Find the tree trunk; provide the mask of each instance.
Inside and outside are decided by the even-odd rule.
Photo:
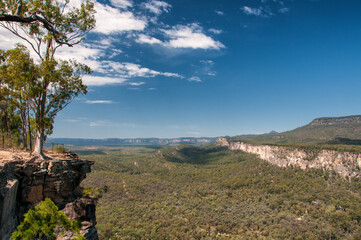
[[[5,148],[5,132],[3,128],[2,131],[2,148]]]
[[[28,108],[27,113],[28,127],[28,131],[27,131],[29,135],[29,141],[30,151],[32,151],[32,133],[31,126],[30,117],[29,110]]]
[[[21,113],[22,130],[23,138],[22,136],[23,140],[22,138],[23,142],[23,148],[26,149],[27,149],[28,145],[27,144],[27,130],[26,123],[27,125],[26,117],[25,113]]]
[[[39,129],[36,129],[34,144],[33,156],[34,155],[40,156],[43,159],[45,159],[45,156],[43,152],[43,147],[44,135],[44,131]]]

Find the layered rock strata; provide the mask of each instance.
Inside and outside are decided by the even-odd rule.
[[[46,198],[50,198],[71,220],[80,220],[82,223],[81,233],[88,239],[98,239],[95,227],[96,222],[95,217],[95,208],[94,201],[90,199],[82,198],[82,190],[80,186],[81,182],[91,170],[92,161],[82,160],[78,158],[76,154],[54,154],[48,153],[50,160],[43,160],[32,157],[27,152],[22,152],[12,153],[8,151],[0,151],[0,239],[8,239],[17,226],[22,220],[24,214],[32,207]],[[71,239],[72,236],[66,237],[61,239]]]
[[[217,144],[228,147],[231,150],[239,150],[257,155],[262,159],[273,164],[281,167],[292,166],[299,167],[302,169],[313,168],[327,170],[333,170],[344,178],[361,177],[361,154],[352,152],[343,152],[328,150],[308,151],[301,148],[292,148],[279,146],[261,145],[257,145],[257,146],[240,142],[234,142],[230,141],[225,138],[218,138]]]

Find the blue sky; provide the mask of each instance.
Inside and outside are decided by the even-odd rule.
[[[316,117],[355,115],[360,113],[361,94],[361,2],[352,0],[345,1],[337,0],[226,0],[180,0],[158,1],[115,0],[95,2],[97,26],[82,44],[73,48],[64,47],[57,52],[59,58],[75,58],[93,67],[94,74],[83,78],[88,87],[88,94],[77,98],[56,117],[53,137],[105,138],[152,137],[217,136],[267,132],[274,130],[279,132],[289,130],[306,124]],[[9,48],[13,43],[13,37],[1,29],[0,34],[0,48]],[[81,0],[71,1],[73,5],[79,4]]]

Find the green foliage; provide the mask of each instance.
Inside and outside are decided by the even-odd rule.
[[[18,44],[16,48],[1,53],[2,62],[0,64],[0,75],[4,84],[4,86],[0,89],[2,96],[2,102],[5,104],[0,104],[0,107],[2,111],[2,120],[3,132],[8,132],[9,138],[20,138],[24,148],[28,148],[28,135],[32,134],[31,124],[32,118],[30,111],[31,100],[34,96],[34,86],[39,76],[37,67],[30,57],[30,55],[25,46]],[[12,132],[10,132],[6,122],[18,119],[18,123],[16,127],[12,127]]]
[[[75,232],[79,232],[79,221],[70,221],[66,215],[62,212],[58,210],[58,208],[51,200],[47,198],[32,209],[27,212],[24,216],[24,221],[17,227],[17,231],[12,234],[11,239],[14,240],[21,240],[44,239],[56,239],[55,229],[60,227],[62,231],[69,230]],[[77,239],[81,240],[86,239],[78,233]]]
[[[154,149],[148,148],[118,148],[78,149],[83,157],[95,161],[92,171],[83,182],[84,187],[98,189],[108,185],[108,190],[98,199],[97,212],[98,231],[101,239],[357,239],[361,231],[361,185],[359,180],[346,181],[331,172],[310,169],[305,171],[298,168],[279,168],[261,160],[253,155],[214,146],[195,147],[179,146],[175,148]]]
[[[108,185],[107,187],[106,185],[101,188],[84,188],[82,194],[83,192],[83,196],[91,198],[95,200],[96,201],[98,201],[103,195],[105,193],[108,191]]]
[[[27,36],[39,41],[46,42],[50,39],[54,39],[58,45],[67,45],[72,46],[82,41],[86,33],[95,27],[94,6],[93,2],[87,1],[83,2],[78,8],[73,7],[69,7],[68,11],[63,11],[69,5],[69,1],[62,1],[50,0],[46,1],[32,0],[21,0],[19,5],[19,1],[9,0],[2,0],[0,6],[0,13],[3,18],[1,24],[5,28],[14,30],[13,33],[21,37],[21,31],[14,26],[19,25],[22,30]],[[14,23],[8,19],[6,15],[19,17],[15,23]],[[35,49],[33,50],[37,51],[40,49]]]
[[[95,27],[94,6],[93,2],[87,1],[83,2],[78,8],[68,6],[69,1],[65,1],[49,0],[45,1],[33,0],[22,0],[18,1],[8,0],[4,0],[0,6],[0,13],[3,17],[0,26],[8,30],[28,43],[40,59],[40,64],[36,66],[36,71],[25,71],[26,75],[25,80],[30,81],[29,88],[26,92],[30,94],[31,107],[35,120],[35,130],[34,153],[42,155],[43,142],[46,134],[52,133],[54,119],[57,113],[65,107],[79,94],[86,93],[86,87],[82,82],[81,75],[91,73],[91,69],[86,65],[78,63],[74,60],[64,61],[56,61],[55,56],[56,50],[63,45],[73,46],[81,42],[89,31]],[[8,69],[13,68],[22,67],[23,64],[10,64],[4,68]],[[15,74],[15,81],[20,83],[23,75]],[[14,22],[9,20],[9,18],[16,16],[18,20]],[[13,98],[20,99],[11,92],[9,93]],[[8,72],[10,83],[13,78]],[[22,139],[25,139],[26,133]]]

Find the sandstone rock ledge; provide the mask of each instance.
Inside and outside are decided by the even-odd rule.
[[[52,199],[59,208],[72,220],[80,220],[82,223],[81,233],[88,239],[97,240],[98,236],[95,227],[96,223],[95,212],[95,205],[93,199],[82,198],[82,190],[80,186],[81,182],[91,170],[92,161],[84,160],[79,159],[77,155],[73,153],[59,154],[48,152],[46,154],[50,159],[45,161],[31,156],[26,152],[12,152],[5,150],[0,150],[0,239],[4,240],[9,238],[16,227],[22,220],[24,214],[32,207],[46,198]],[[62,239],[72,239],[73,236],[68,234],[60,238]]]

